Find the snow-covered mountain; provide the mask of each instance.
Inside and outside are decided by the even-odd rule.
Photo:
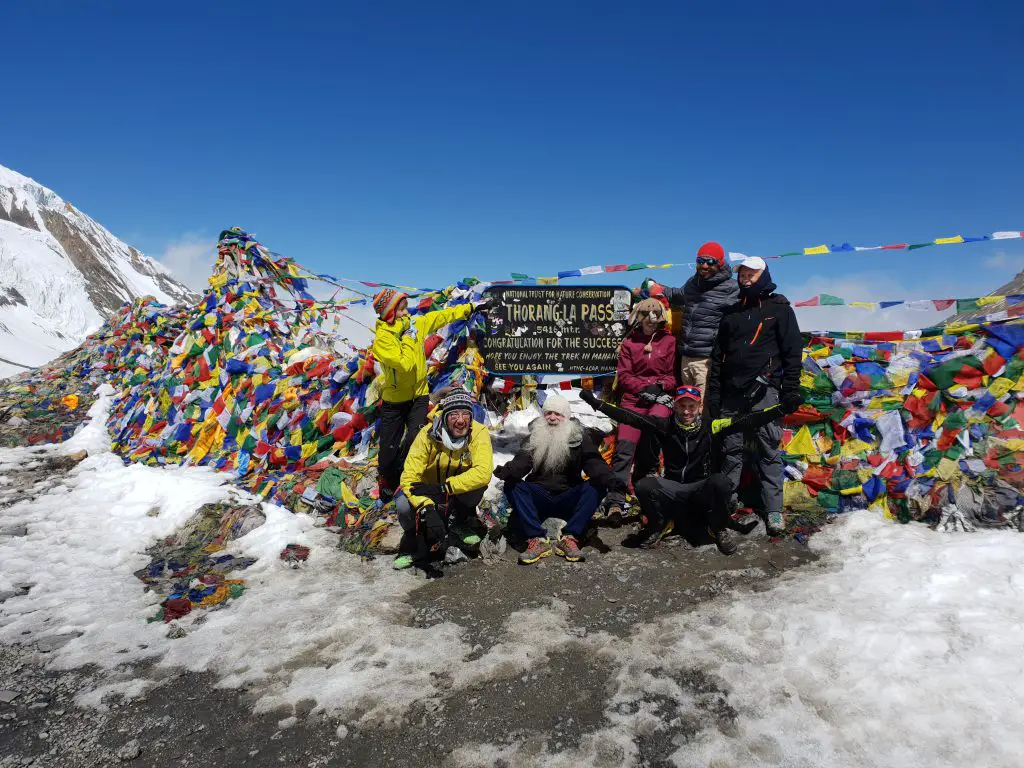
[[[166,267],[129,246],[52,191],[25,176],[0,165],[0,378],[41,364],[76,346],[86,335],[98,328],[112,312],[135,297],[149,295],[170,305],[198,299],[193,292],[172,278]]]

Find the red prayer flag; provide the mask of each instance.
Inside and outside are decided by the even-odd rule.
[[[880,248],[883,250],[899,250],[907,248],[909,244],[907,243],[903,243],[901,244],[897,244],[885,245]]]
[[[942,311],[948,309],[956,303],[956,299],[943,299],[939,300],[933,300],[933,303],[937,311]]]
[[[866,332],[864,335],[864,341],[876,341],[880,342],[897,341],[902,341],[904,338],[904,332],[900,331],[879,331],[877,332]]]
[[[815,296],[811,298],[797,303],[796,302],[795,307],[815,307],[819,306],[820,298],[819,296]]]
[[[604,267],[604,272],[616,272],[627,271],[629,265],[622,264],[620,265],[608,265]]]

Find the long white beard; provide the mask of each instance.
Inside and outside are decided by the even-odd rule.
[[[570,442],[573,426],[571,421],[567,419],[558,424],[553,426],[545,421],[535,427],[530,438],[534,468],[541,471],[556,472],[564,468],[569,458],[571,449]]]

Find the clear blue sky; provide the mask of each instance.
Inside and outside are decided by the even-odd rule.
[[[317,269],[351,277],[431,285],[471,274],[498,280],[513,270],[546,275],[560,268],[629,261],[690,261],[701,241],[718,238],[730,250],[767,254],[825,242],[879,243],[1024,228],[1024,8],[1012,2],[855,3],[404,2],[313,4],[297,2],[59,3],[7,3],[3,11],[5,83],[0,100],[0,162],[49,186],[120,236],[156,256],[180,237],[206,236],[234,223],[256,232],[264,243]],[[1020,241],[867,256],[859,266],[838,257],[793,259],[772,267],[781,286],[796,291],[847,286],[847,291],[953,295],[992,289],[1024,265]],[[680,283],[690,272],[677,269],[658,278]]]

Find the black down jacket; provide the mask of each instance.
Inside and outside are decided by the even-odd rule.
[[[739,286],[729,265],[725,266],[708,280],[703,280],[697,275],[692,276],[681,288],[665,288],[664,295],[670,304],[685,307],[682,332],[678,346],[679,354],[687,357],[706,358],[711,356],[722,316],[726,309],[737,302]]]

